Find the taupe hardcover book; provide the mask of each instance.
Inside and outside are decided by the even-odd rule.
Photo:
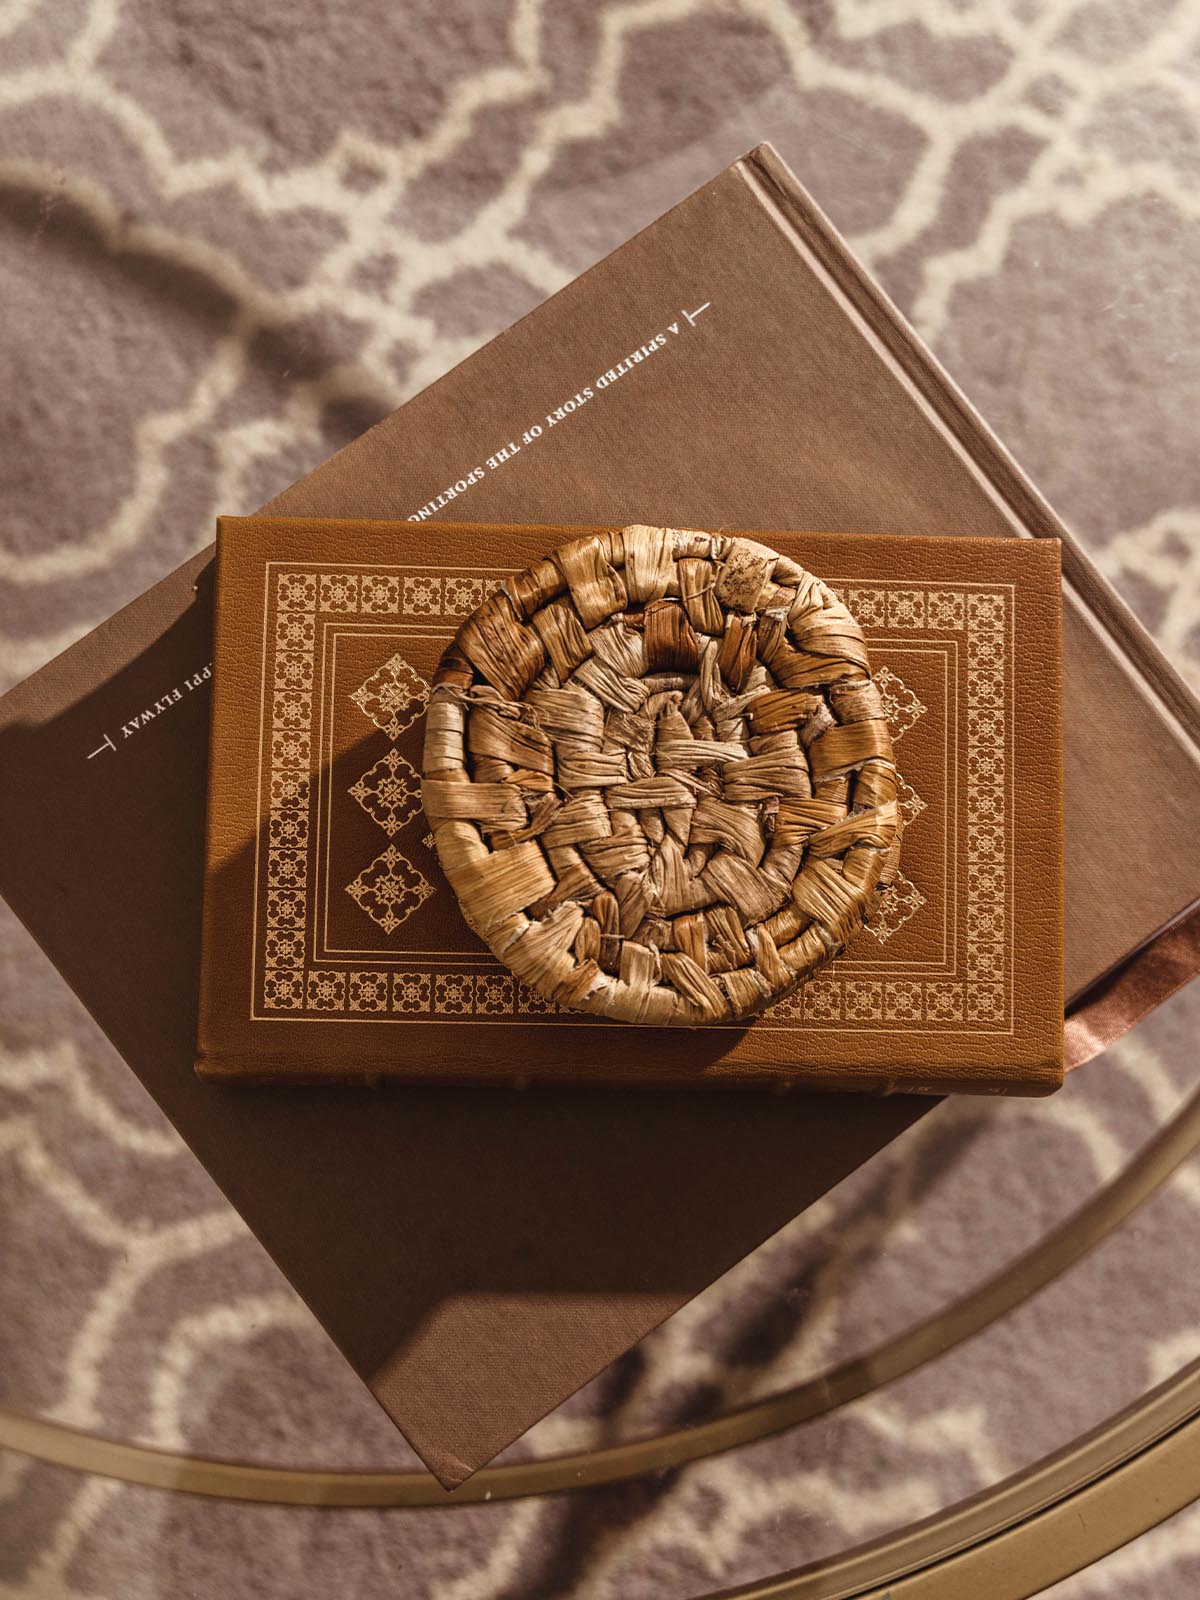
[[[216,664],[210,759],[199,1066],[206,1077],[415,1079],[499,1083],[541,1081],[636,1086],[803,1086],[825,1089],[1047,1093],[1063,1078],[1060,579],[1058,542],[771,533],[764,540],[827,582],[862,623],[902,779],[898,799],[905,825],[900,875],[844,956],[750,1024],[650,1030],[559,1011],[516,980],[468,927],[439,867],[419,795],[425,705],[440,656],[467,615],[500,584],[580,530],[474,525],[437,526],[260,517],[222,520],[218,539]]]
[[[352,1363],[442,1482],[458,1482],[937,1102],[916,1097],[697,1095],[551,1090],[514,1096],[417,1087],[403,1091],[205,1084],[194,1074],[212,623],[212,553],[193,558],[0,702],[0,889]],[[953,535],[1066,534],[1063,528],[772,151],[761,146],[271,504],[275,515],[752,527]],[[1063,537],[1067,1051],[1077,1061],[1200,966],[1195,905],[1200,887],[1200,710],[1129,613]],[[1155,818],[1155,851],[1144,851],[1144,818]]]

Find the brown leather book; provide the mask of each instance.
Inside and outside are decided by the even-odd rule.
[[[937,1103],[921,1097],[576,1092],[547,1086],[525,1096],[424,1087],[374,1094],[351,1088],[202,1083],[194,1072],[212,625],[213,557],[201,552],[0,701],[0,754],[13,781],[0,785],[0,890],[414,1447],[446,1484],[461,1480]],[[521,322],[274,500],[270,512],[288,516],[658,523],[960,535],[1063,537],[1067,1035],[1073,1060],[1082,1060],[1200,967],[1200,706],[775,153],[764,145],[739,160]],[[1145,850],[1145,818],[1155,818],[1155,849]]]
[[[221,519],[218,542],[215,679],[211,740],[198,1068],[205,1077],[340,1078],[675,1087],[747,1085],[876,1091],[1048,1093],[1062,1081],[1061,592],[1058,542],[772,533],[763,539],[828,582],[863,624],[903,781],[899,796],[905,827],[900,876],[844,956],[750,1024],[658,1029],[609,1023],[556,1009],[517,981],[468,927],[439,867],[419,795],[425,704],[442,651],[483,596],[580,529],[326,521],[265,517]]]

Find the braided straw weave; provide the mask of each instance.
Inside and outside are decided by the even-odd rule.
[[[779,998],[842,950],[862,925],[876,891],[895,874],[899,830],[891,743],[859,626],[838,598],[795,562],[749,539],[634,525],[573,540],[504,585],[466,621],[438,667],[428,713],[422,798],[443,867],[472,929],[532,988],[559,1005],[645,1025],[695,1025],[743,1019]]]

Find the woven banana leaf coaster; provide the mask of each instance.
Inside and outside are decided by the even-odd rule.
[[[436,674],[427,720],[423,801],[443,867],[470,926],[523,981],[555,1004],[641,1025],[700,1025],[745,1019],[783,996],[846,947],[863,923],[875,895],[895,875],[899,838],[894,755],[860,627],[834,593],[794,561],[746,538],[639,526],[574,540],[506,583],[464,623]]]

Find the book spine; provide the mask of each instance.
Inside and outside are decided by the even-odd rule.
[[[572,1062],[557,1070],[540,1067],[535,1075],[502,1067],[484,1074],[477,1064],[458,1058],[379,1059],[357,1070],[335,1060],[316,1066],[309,1058],[301,1067],[285,1057],[247,1057],[221,1053],[197,1056],[197,1071],[205,1080],[244,1083],[302,1083],[308,1086],[381,1086],[386,1082],[411,1086],[450,1086],[473,1089],[520,1090],[535,1093],[539,1087],[596,1090],[698,1091],[771,1094],[848,1092],[876,1097],[901,1095],[939,1098],[948,1094],[1036,1097],[1052,1094],[1063,1082],[1061,1061],[1048,1060],[1016,1080],[962,1067],[957,1073],[932,1080],[882,1067],[862,1069],[803,1069],[789,1074],[767,1065],[757,1072],[743,1065],[735,1072],[664,1075],[656,1070],[624,1071],[611,1065],[599,1067]]]
[[[218,1004],[215,953],[220,932],[212,896],[205,892],[202,898],[197,1037],[194,1065],[197,1076],[205,1079],[232,1075],[236,1067],[222,1062],[220,1055],[209,1043],[210,1021]],[[212,735],[226,711],[223,702],[222,682],[218,665],[221,659],[224,627],[221,603],[224,544],[218,540],[214,574],[213,679],[210,701],[209,756],[205,792],[204,847],[204,879],[219,869],[215,821],[217,811],[214,792],[216,765],[212,758]]]

